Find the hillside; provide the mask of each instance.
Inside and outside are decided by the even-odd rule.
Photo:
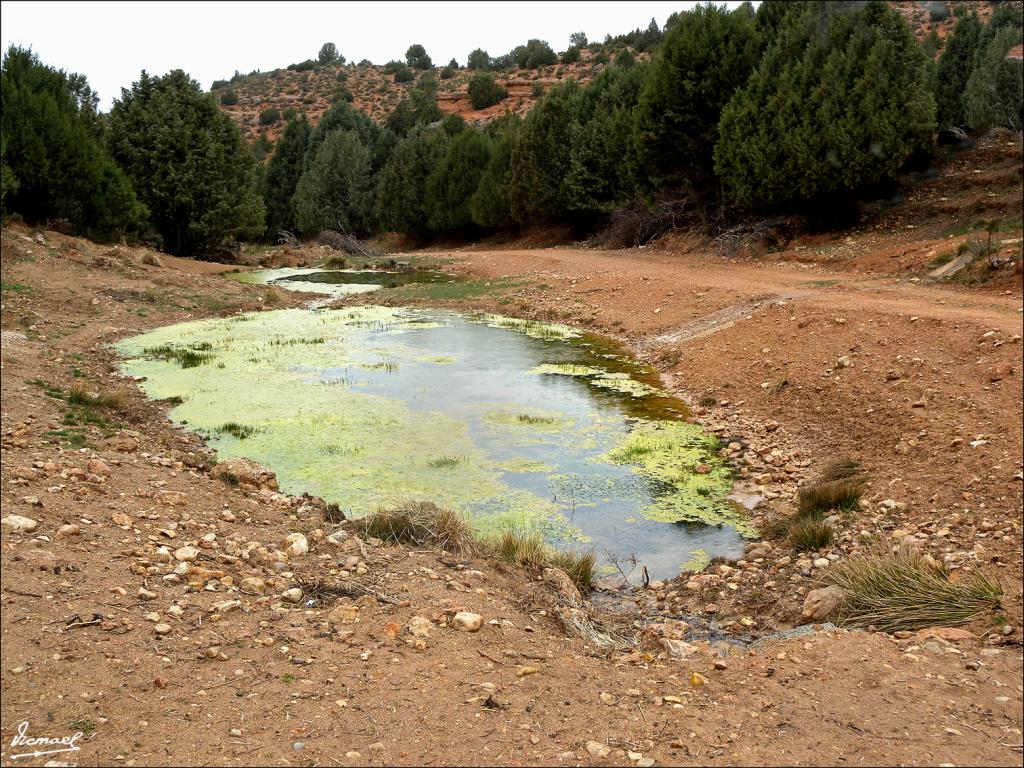
[[[383,121],[415,85],[415,80],[400,82],[381,65],[363,63],[327,67],[305,72],[281,69],[266,73],[251,73],[211,92],[220,100],[227,91],[233,91],[238,97],[237,103],[221,106],[239,125],[249,140],[254,140],[263,130],[273,142],[284,128],[286,110],[304,111],[315,124],[331,105],[339,90],[347,89],[353,95],[352,105],[379,121]],[[452,77],[442,78],[442,66],[431,70],[438,82],[437,98],[440,108],[446,113],[459,115],[469,122],[482,123],[508,112],[525,115],[545,90],[562,81],[574,79],[581,83],[587,83],[603,69],[600,52],[582,50],[579,62],[568,64],[559,63],[537,69],[515,68],[495,74],[496,81],[508,90],[508,97],[492,107],[481,110],[474,110],[467,94],[467,84],[474,71],[463,68],[452,72]],[[268,125],[260,126],[260,112],[275,107],[282,116]]]
[[[252,72],[246,75],[237,74],[229,81],[219,81],[211,91],[219,102],[226,93],[234,92],[238,102],[220,105],[240,127],[248,140],[253,142],[263,132],[271,142],[276,141],[286,122],[286,111],[305,112],[314,125],[346,88],[351,94],[353,105],[380,123],[405,97],[416,81],[399,82],[386,66],[364,62],[300,71],[283,67],[267,72]],[[620,42],[606,42],[581,49],[579,61],[565,64],[560,62],[536,69],[514,67],[494,72],[496,79],[509,93],[508,97],[492,107],[474,110],[467,95],[467,84],[474,71],[464,68],[449,70],[442,65],[429,70],[438,81],[437,97],[440,108],[447,114],[458,114],[466,120],[479,125],[508,112],[525,115],[548,88],[570,78],[586,84],[623,50],[628,50],[640,60],[650,55],[633,50]],[[914,29],[917,38],[923,41],[934,33],[935,48],[933,55],[937,57],[961,14],[972,7],[983,21],[990,16],[996,3],[989,0],[916,0],[892,3]],[[271,108],[277,108],[278,117],[264,125],[260,124],[260,113]]]

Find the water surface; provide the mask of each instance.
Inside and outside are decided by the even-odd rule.
[[[659,389],[655,375],[611,344],[565,326],[454,312],[364,306],[338,309],[288,309],[169,326],[119,343],[127,372],[147,377],[143,386],[152,398],[182,397],[170,416],[207,435],[221,456],[246,456],[272,467],[286,493],[309,492],[338,503],[348,515],[359,517],[403,498],[425,499],[465,511],[482,531],[511,525],[541,529],[556,545],[636,558],[655,577],[668,577],[711,556],[741,554],[743,534],[750,534],[743,515],[725,497],[731,486],[729,471],[717,457],[718,443],[696,425],[684,422],[685,407]]]
[[[346,296],[367,293],[383,288],[392,288],[414,283],[446,283],[457,282],[459,278],[442,272],[423,270],[402,270],[396,271],[369,269],[281,268],[237,273],[235,278],[243,282],[275,285],[291,290],[321,293],[337,296]]]

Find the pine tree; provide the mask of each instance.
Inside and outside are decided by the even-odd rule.
[[[469,204],[489,159],[491,150],[489,137],[475,129],[467,127],[456,135],[449,144],[445,156],[432,170],[427,181],[427,196],[430,213],[428,224],[433,231],[463,232],[471,228],[473,221]]]
[[[267,165],[264,189],[264,197],[266,209],[266,236],[273,241],[282,230],[294,231],[296,227],[295,212],[292,201],[299,180],[304,169],[304,160],[312,129],[304,114],[288,122],[277,144],[273,155]]]
[[[313,235],[325,229],[330,229],[351,234],[365,234],[373,228],[371,161],[370,151],[355,131],[335,130],[323,141],[297,184],[293,201],[298,229],[305,235]]]
[[[222,242],[225,237],[256,237],[264,231],[264,207],[256,186],[256,162],[236,125],[197,84],[179,69],[161,77],[151,77],[144,72],[131,89],[123,89],[121,99],[115,101],[109,117],[109,142],[113,156],[125,170],[151,213],[151,221],[162,237],[164,248],[175,254],[199,253]]]
[[[846,202],[856,191],[892,181],[908,156],[930,148],[935,106],[925,80],[924,56],[910,29],[896,10],[880,2],[847,6],[809,3],[797,14],[787,14],[776,38],[746,85],[736,92],[722,113],[719,141],[715,148],[716,169],[727,185],[732,198],[743,205],[795,205],[813,201]]]
[[[563,183],[569,170],[572,145],[573,127],[579,106],[579,88],[575,81],[571,80],[551,88],[527,116],[512,154],[508,178],[507,194],[513,218],[520,225],[557,222],[565,214],[567,207],[563,192]]]
[[[968,80],[963,96],[963,103],[966,122],[973,132],[982,133],[999,125],[1019,132],[1024,124],[1024,91],[1021,59],[1007,59],[1008,52],[1022,42],[1021,27],[1004,26],[980,47],[977,62]]]
[[[512,156],[522,122],[517,116],[510,115],[491,124],[488,129],[491,137],[490,155],[481,175],[476,188],[469,201],[469,208],[473,222],[482,228],[499,229],[511,227],[513,222],[507,191],[509,170]]]
[[[605,69],[580,93],[578,121],[573,131],[569,169],[563,187],[568,210],[593,214],[607,213],[628,202],[635,194],[634,164],[629,156],[633,138],[634,110],[647,77],[644,64],[640,64],[624,69],[616,67]]]
[[[77,232],[98,240],[112,239],[140,229],[146,210],[138,200],[129,180],[101,144],[103,127],[96,111],[98,100],[82,76],[59,71],[45,65],[32,52],[11,46],[4,56],[0,80],[3,107],[0,128],[0,147],[3,207],[5,211],[16,211],[31,222],[59,218],[68,219]]]
[[[948,38],[934,70],[933,90],[936,103],[937,119],[940,129],[964,126],[966,122],[962,98],[976,58],[981,30],[981,25],[973,9],[965,16],[960,18]]]
[[[445,156],[450,138],[445,130],[433,127],[417,126],[395,146],[380,176],[378,192],[378,214],[381,225],[389,230],[408,234],[420,240],[429,236],[429,219],[431,211],[427,194],[427,181],[432,170]]]
[[[713,150],[721,111],[736,90],[745,83],[761,55],[760,37],[755,28],[753,11],[747,4],[730,12],[724,6],[701,5],[682,14],[661,45],[651,64],[636,112],[635,146],[640,172],[653,189],[686,185],[700,194],[714,193]]]

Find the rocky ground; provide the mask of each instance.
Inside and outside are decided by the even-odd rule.
[[[2,760],[26,765],[58,759],[82,764],[632,764],[1021,764],[1021,305],[1019,272],[994,288],[911,282],[917,275],[869,274],[842,260],[812,261],[797,248],[760,260],[727,260],[669,251],[477,250],[430,255],[494,288],[474,296],[419,301],[567,321],[622,338],[664,371],[666,384],[693,403],[693,416],[720,434],[740,477],[738,487],[760,522],[791,512],[796,490],[830,458],[849,455],[865,465],[870,485],[862,508],[836,521],[840,536],[831,549],[800,556],[781,541],[753,542],[745,558],[622,597],[599,592],[585,605],[557,577],[427,548],[403,548],[364,537],[318,500],[281,494],[271,477],[244,465],[218,466],[201,441],[167,422],[165,404],[149,402],[119,371],[108,343],[165,323],[309,300],[266,287],[242,285],[218,275],[222,267],[14,227],[3,230],[2,389]],[[1003,584],[1003,608],[969,626],[891,635],[811,626],[787,640],[773,631],[802,623],[804,600],[831,564],[869,546],[905,543],[921,548],[960,574],[978,568]],[[23,721],[29,736],[62,737],[81,731],[78,753],[23,758],[12,740]],[[619,651],[599,647],[600,632],[640,641]],[[571,628],[582,609],[586,636]],[[903,234],[908,244],[933,233]]]

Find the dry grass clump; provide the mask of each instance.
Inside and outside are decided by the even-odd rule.
[[[818,551],[830,545],[834,536],[834,530],[831,524],[822,520],[808,518],[795,520],[788,528],[788,539],[798,552]]]
[[[1002,588],[979,572],[957,581],[951,581],[947,570],[913,548],[902,547],[893,552],[876,552],[835,562],[825,573],[826,580],[842,589],[846,598],[840,609],[841,622],[855,626],[872,625],[882,631],[914,630],[926,627],[964,624],[984,613],[999,606]]]
[[[831,462],[824,467],[819,476],[820,481],[830,481],[849,480],[863,477],[863,471],[860,464],[855,460],[848,458],[843,458]]]
[[[596,568],[596,558],[593,552],[581,553],[560,551],[547,544],[540,533],[507,529],[494,536],[480,537],[475,534],[468,519],[458,512],[426,502],[410,501],[390,509],[382,508],[360,522],[366,534],[390,542],[421,545],[433,544],[450,551],[465,555],[471,554],[535,568],[554,567],[564,570],[581,591],[589,590]]]
[[[797,516],[801,518],[812,518],[819,519],[836,510],[847,511],[854,508],[863,494],[864,482],[860,477],[846,479],[821,481],[800,489]]]
[[[475,551],[477,542],[469,521],[461,514],[445,507],[439,507],[429,502],[409,501],[390,509],[382,508],[362,521],[366,535],[397,543],[435,544],[449,551],[466,554]]]
[[[64,399],[69,405],[90,408],[96,408],[122,414],[128,409],[130,401],[129,396],[124,391],[115,391],[92,394],[77,388],[72,388],[64,395]]]

